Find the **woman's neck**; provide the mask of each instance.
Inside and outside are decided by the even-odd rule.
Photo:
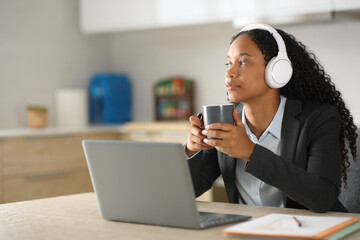
[[[244,103],[245,114],[246,118],[247,124],[253,134],[259,139],[262,134],[263,134],[270,124],[274,117],[276,113],[280,103],[280,95],[275,95],[270,98],[262,99],[259,101],[248,103]]]

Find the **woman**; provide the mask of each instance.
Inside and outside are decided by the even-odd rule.
[[[209,189],[220,174],[222,175],[229,201],[233,203],[308,209],[316,212],[337,211],[347,211],[338,199],[342,179],[346,187],[347,177],[346,171],[349,167],[348,148],[355,159],[356,152],[356,126],[338,91],[313,54],[308,52],[305,46],[290,35],[281,30],[276,30],[266,25],[255,25],[246,28],[233,37],[228,53],[225,80],[229,102],[239,103],[233,113],[235,125],[220,123],[211,124],[204,130],[202,120],[192,115],[189,120],[191,124],[188,129],[188,140],[185,147],[197,197]],[[285,45],[290,67],[289,79],[279,86],[269,83],[267,66],[273,64],[270,60],[280,55]],[[289,69],[285,66],[285,72],[289,73]],[[207,139],[207,136],[219,139]]]

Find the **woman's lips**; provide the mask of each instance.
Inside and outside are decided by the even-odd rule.
[[[233,90],[240,88],[242,87],[239,85],[231,84],[227,83],[229,84],[226,84],[226,87],[228,91]]]

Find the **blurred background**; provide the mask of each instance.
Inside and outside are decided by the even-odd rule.
[[[271,1],[267,1],[211,0],[185,1],[163,0],[84,0],[80,1],[68,0],[0,0],[0,129],[19,128],[27,127],[25,107],[29,105],[42,105],[48,107],[48,126],[56,126],[55,115],[55,97],[57,90],[64,88],[88,88],[91,78],[97,73],[124,73],[130,79],[132,86],[132,120],[137,121],[155,121],[153,86],[160,80],[176,76],[191,78],[194,82],[194,110],[199,111],[202,104],[226,103],[224,82],[225,60],[231,37],[245,24],[255,22],[265,22],[288,31],[315,53],[342,93],[357,122],[360,117],[359,70],[360,54],[360,2],[356,0]]]
[[[360,0],[251,0],[90,0],[0,0],[0,203],[88,191],[92,190],[91,184],[81,146],[81,139],[113,139],[186,142],[187,116],[200,111],[202,105],[226,103],[226,90],[224,85],[225,63],[230,40],[244,25],[256,22],[267,23],[291,33],[315,54],[342,94],[357,123],[360,121],[360,79],[359,75],[360,59]],[[208,200],[222,200],[223,194],[212,194]],[[178,123],[155,124],[163,120],[184,120]],[[83,127],[80,129],[64,130],[65,127]],[[106,104],[108,109],[106,116],[102,115]],[[89,128],[89,122],[101,128]],[[100,127],[111,123],[111,128]]]

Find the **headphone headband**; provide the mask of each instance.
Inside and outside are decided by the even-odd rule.
[[[242,29],[241,29],[239,33],[245,31],[247,31],[255,29],[260,29],[265,30],[272,34],[277,43],[279,51],[279,53],[285,53],[286,55],[287,56],[285,43],[280,35],[277,31],[277,30],[270,26],[271,25],[263,24],[251,24],[246,26]]]

